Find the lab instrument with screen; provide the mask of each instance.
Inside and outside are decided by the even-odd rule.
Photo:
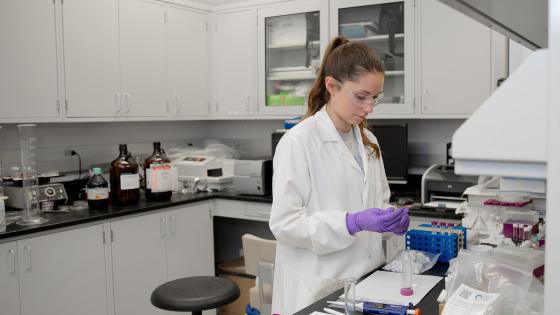
[[[406,124],[379,125],[375,124],[369,127],[377,139],[377,140],[381,149],[386,175],[390,184],[406,184],[408,171],[408,129]]]

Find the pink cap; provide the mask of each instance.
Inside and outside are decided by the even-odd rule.
[[[447,223],[447,226],[450,227],[454,227],[454,223]]]
[[[405,296],[409,296],[413,295],[413,289],[411,288],[401,288],[400,291],[401,295]]]

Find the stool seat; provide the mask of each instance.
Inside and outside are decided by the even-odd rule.
[[[223,277],[203,276],[189,277],[170,281],[161,285],[152,292],[151,299],[152,304],[161,309],[172,311],[199,311],[217,308],[228,304],[236,300],[240,295],[240,291],[237,285],[232,281]]]

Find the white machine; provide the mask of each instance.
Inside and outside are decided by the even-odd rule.
[[[233,187],[234,191],[242,194],[263,195],[270,194],[272,190],[272,160],[268,159],[256,159],[254,160],[234,160],[234,168]]]
[[[218,159],[212,156],[188,156],[181,159],[173,161],[172,164],[177,170],[179,185],[181,187],[193,185],[195,181],[201,183],[203,182],[207,185],[202,185],[202,189],[218,191],[228,190],[233,184],[233,164],[232,160],[226,160]]]

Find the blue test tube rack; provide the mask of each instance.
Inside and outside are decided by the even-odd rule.
[[[440,227],[435,229],[436,233],[432,232],[434,227],[430,224],[421,224],[416,228],[408,231],[406,235],[405,242],[406,249],[410,249],[429,252],[435,254],[440,254],[438,261],[443,262],[447,262],[457,256],[460,248],[467,248],[467,229],[461,226],[447,227],[446,228]]]

